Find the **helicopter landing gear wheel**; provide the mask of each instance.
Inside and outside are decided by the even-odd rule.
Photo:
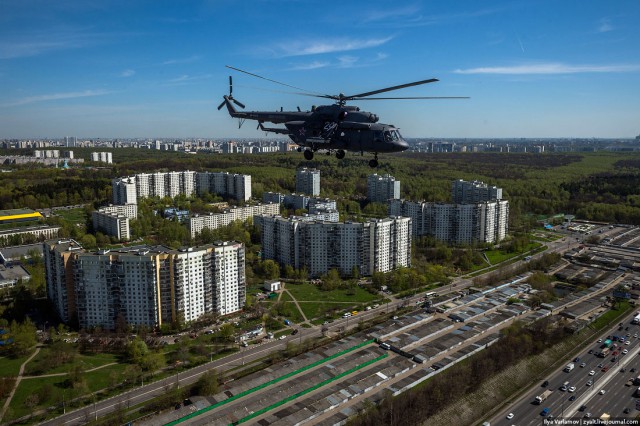
[[[377,159],[373,159],[369,161],[369,165],[371,168],[375,168],[378,167],[378,161]]]
[[[336,151],[336,158],[339,159],[343,159],[345,156],[345,151],[340,149]]]
[[[300,147],[298,147],[296,148],[297,152],[302,152],[302,148]]]
[[[307,160],[312,160],[314,156],[314,154],[310,149],[309,151],[308,149],[304,151],[304,158]]]

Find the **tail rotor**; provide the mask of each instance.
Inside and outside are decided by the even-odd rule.
[[[245,108],[245,105],[239,101],[238,101],[234,98],[233,97],[232,93],[233,89],[232,82],[232,78],[233,77],[229,76],[229,95],[226,95],[222,98],[224,98],[223,102],[219,105],[217,109],[219,110],[224,106],[230,101],[231,101],[238,106],[243,109]]]

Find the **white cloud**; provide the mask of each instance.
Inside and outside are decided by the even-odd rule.
[[[313,62],[302,64],[298,64],[293,66],[292,69],[295,70],[310,70],[328,67],[332,64],[331,63],[326,61],[313,61]]]
[[[415,18],[420,9],[417,5],[405,5],[405,6],[395,9],[374,10],[368,11],[365,15],[365,22],[371,22],[382,21],[395,20],[393,19],[408,17]]]
[[[195,55],[185,58],[183,58],[171,59],[163,62],[162,65],[170,65],[187,63],[191,63],[199,60],[203,57],[199,55]]]
[[[136,74],[135,70],[129,69],[125,70],[119,75],[122,77],[130,77]]]
[[[323,54],[350,51],[370,48],[379,46],[385,44],[394,38],[392,37],[384,38],[359,39],[343,38],[338,38],[326,40],[314,40],[294,41],[275,45],[273,49],[275,56],[282,57],[299,56]]]
[[[69,92],[35,96],[23,98],[3,105],[4,106],[15,106],[28,104],[46,101],[51,101],[76,98],[87,97],[100,96],[112,93],[112,92],[104,90],[98,89],[100,90],[87,90],[80,92]]]
[[[190,83],[211,78],[213,76],[210,74],[206,74],[194,76],[185,74],[167,81],[166,84],[171,85],[181,85]]]
[[[611,24],[609,19],[608,18],[604,18],[600,20],[600,22],[597,31],[600,33],[612,31],[614,30],[614,28]]]
[[[467,69],[456,69],[453,73],[462,74],[507,74],[511,75],[542,74],[562,74],[585,73],[610,73],[633,72],[640,71],[640,65],[636,64],[624,65],[571,65],[559,63],[544,63],[542,64],[534,64],[500,67],[483,67]]]

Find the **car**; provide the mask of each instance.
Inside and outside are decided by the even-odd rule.
[[[576,387],[574,386],[572,386],[568,388],[568,392],[572,393],[576,391]]]
[[[599,392],[600,395],[604,395],[605,394],[605,390],[603,389],[602,388]]]
[[[281,340],[282,340],[286,339],[286,335],[283,335],[278,338]]]
[[[635,371],[636,373],[636,368],[631,368],[630,372],[634,373]]]
[[[565,392],[567,391],[567,387],[568,386],[564,385],[560,387],[560,391]]]
[[[586,367],[586,363],[584,362],[580,364],[581,369],[582,368]]]
[[[626,345],[630,345],[630,341],[626,341],[625,344]]]
[[[602,343],[602,339],[598,339],[597,342],[598,343]]]
[[[590,381],[586,382],[586,386],[591,386],[593,385],[593,381],[592,380],[588,380]]]
[[[602,363],[601,363],[597,365],[597,368],[601,368],[605,365]]]
[[[514,416],[514,414],[513,413],[509,413],[506,417],[506,419],[510,419],[509,420],[513,418]]]
[[[616,352],[615,350],[612,354],[613,357],[617,356],[618,354],[617,350]]]
[[[593,370],[591,370],[588,374],[589,376],[593,376],[595,375],[595,371]]]
[[[585,411],[587,407],[586,405],[582,405],[579,409],[579,411],[583,412],[584,411]]]
[[[601,371],[603,372],[607,372],[609,368],[610,367],[606,366],[602,368]]]
[[[617,360],[617,356],[613,356],[615,357],[612,357],[611,362],[616,362]]]
[[[346,313],[344,313],[342,317],[344,318],[348,318],[352,316],[352,314],[348,312]]]
[[[569,401],[574,401],[576,399],[576,395],[572,395],[569,399]]]
[[[545,417],[549,414],[550,410],[548,407],[546,407],[541,411],[540,415],[544,417]]]
[[[291,334],[292,335],[296,335],[299,331],[298,329],[294,329]]]
[[[542,383],[542,387],[547,387],[549,383],[548,380],[546,380]]]
[[[576,363],[580,361],[580,359],[581,358],[578,357],[574,358],[574,362],[576,362]]]
[[[626,371],[626,367],[625,369],[624,367],[620,369],[621,374],[622,373],[625,373]]]
[[[626,355],[627,353],[628,355],[628,350],[626,349],[625,348],[622,352],[622,354]]]
[[[628,333],[627,332],[626,337],[630,337],[631,335],[632,334]]]
[[[635,338],[638,338],[638,333],[636,333],[632,336]]]
[[[623,412],[625,414],[629,414],[631,410],[629,409],[631,408],[625,408]]]
[[[589,412],[587,412],[584,416],[584,418],[589,418],[591,417],[591,413]]]
[[[591,354],[595,353],[594,352],[593,348],[592,350],[591,348],[588,353]]]

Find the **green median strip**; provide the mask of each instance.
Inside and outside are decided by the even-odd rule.
[[[328,384],[334,381],[346,376],[367,366],[377,362],[389,356],[386,353],[376,358],[368,361],[342,373],[333,378],[327,379],[313,386],[262,409],[255,412],[237,421],[230,424],[230,426],[235,426],[265,413],[286,403],[296,399],[304,395]]]
[[[322,364],[368,345],[374,343],[375,339],[371,339],[352,347],[337,353],[331,356],[313,363],[267,382],[263,384],[242,392],[227,399],[194,412],[181,418],[166,424],[166,426],[176,425],[204,413],[217,408],[257,391],[265,388]]]

